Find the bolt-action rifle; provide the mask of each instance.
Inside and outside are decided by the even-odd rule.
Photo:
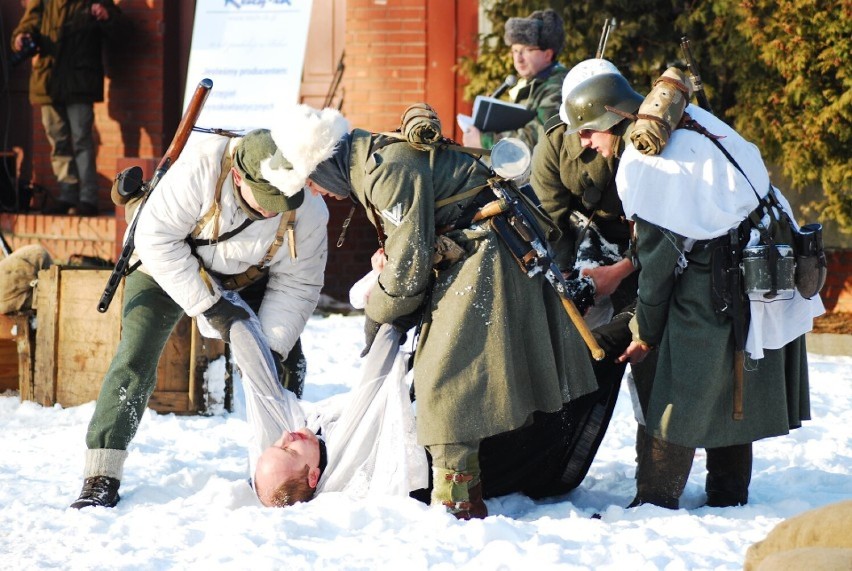
[[[616,18],[606,18],[604,24],[595,57],[599,59],[604,57],[606,46],[611,30],[615,28],[616,24]]]
[[[708,99],[706,95],[698,68],[693,58],[688,37],[684,35],[681,39],[681,47],[683,54],[694,90],[695,95],[698,103],[701,108],[711,113],[713,112]]]
[[[149,196],[170,167],[179,157],[202,110],[213,84],[212,80],[204,78],[198,85],[184,114],[181,119],[174,137],[164,156],[159,163],[151,180],[142,185],[142,194],[136,214],[127,233],[122,251],[108,280],[107,284],[97,307],[98,311],[103,313],[107,311],[122,278],[133,270],[128,270],[129,260],[135,247],[135,232],[139,214]]]

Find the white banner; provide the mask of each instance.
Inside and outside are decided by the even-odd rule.
[[[199,127],[245,130],[271,126],[280,106],[298,102],[312,4],[312,0],[197,0],[192,42],[188,68],[184,105],[185,109],[200,80],[207,78],[213,80],[213,87],[197,123]]]

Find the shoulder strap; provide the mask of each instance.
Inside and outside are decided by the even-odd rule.
[[[221,161],[220,170],[220,174],[218,178],[213,203],[210,209],[203,215],[190,235],[193,239],[197,237],[208,223],[213,219],[214,225],[212,236],[208,243],[216,242],[219,238],[219,214],[221,210],[221,200],[223,185],[231,169],[232,163],[232,158],[229,149],[230,145],[226,145]]]

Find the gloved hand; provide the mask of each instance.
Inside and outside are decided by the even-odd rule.
[[[632,339],[632,334],[627,325],[634,314],[635,309],[629,308],[613,317],[611,321],[596,328],[592,332],[594,338],[609,357],[615,358],[619,356],[626,350]]]
[[[283,382],[285,370],[284,367],[284,357],[279,353],[273,350],[271,351],[275,368],[276,375],[280,383],[284,386]]]
[[[382,324],[379,323],[370,318],[369,316],[365,315],[364,334],[365,332],[365,346],[360,355],[363,358],[368,354],[374,342],[378,332]]]
[[[220,335],[225,342],[230,343],[230,332],[233,322],[250,319],[250,314],[243,307],[233,304],[222,297],[216,303],[203,313],[209,323]]]

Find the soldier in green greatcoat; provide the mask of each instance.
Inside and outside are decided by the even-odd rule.
[[[470,154],[436,146],[416,148],[405,141],[356,129],[340,141],[333,157],[321,164],[308,181],[313,192],[341,199],[350,197],[365,208],[369,218],[382,236],[386,262],[365,307],[368,336],[382,323],[392,323],[422,311],[423,324],[414,359],[418,440],[432,455],[434,483],[431,503],[445,506],[459,518],[484,517],[488,512],[482,498],[479,462],[479,442],[485,438],[517,429],[529,424],[535,411],[556,412],[565,404],[597,389],[588,351],[567,317],[558,297],[542,273],[528,277],[488,223],[469,223],[472,211],[495,198],[487,183],[494,172]],[[435,266],[436,241],[440,235],[441,249],[458,253]]]
[[[735,345],[736,317],[715,308],[712,293],[721,283],[713,277],[713,253],[717,246],[761,208],[766,200],[776,200],[775,212],[790,216],[789,205],[777,189],[773,189],[758,149],[713,115],[692,105],[686,107],[687,127],[675,129],[660,155],[643,154],[629,141],[636,113],[643,99],[620,74],[601,74],[581,82],[567,94],[565,106],[569,132],[578,133],[582,145],[604,156],[620,156],[615,182],[626,214],[635,222],[638,260],[640,264],[638,305],[631,326],[633,339],[621,360],[639,361],[653,348],[660,350],[646,415],[646,428],[651,444],[639,458],[637,472],[637,494],[631,506],[646,503],[677,509],[698,446],[707,450],[706,505],[720,507],[747,504],[752,464],[752,443],[758,439],[785,434],[809,418],[808,375],[804,333],[810,330],[813,317],[823,309],[818,296],[803,299],[796,290],[777,298],[753,299],[747,304],[750,317],[744,350]],[[779,240],[792,243],[789,226],[778,231]],[[744,366],[735,359],[738,354],[746,356]]]

